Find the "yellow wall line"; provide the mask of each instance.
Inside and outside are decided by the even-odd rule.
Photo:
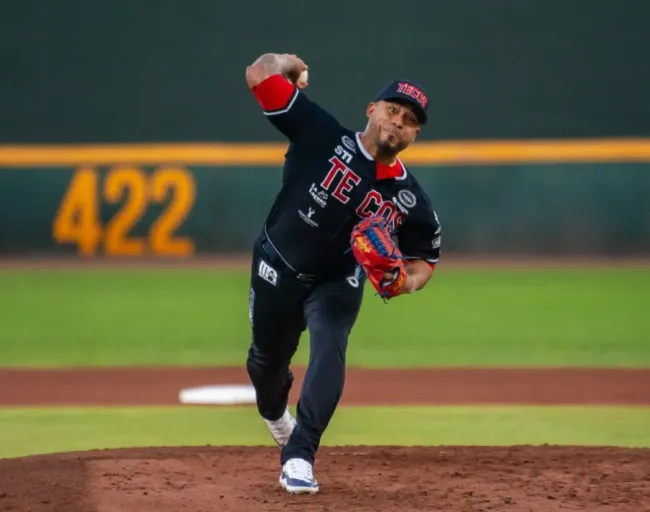
[[[61,166],[131,164],[172,164],[218,166],[257,165],[281,165],[287,146],[281,143],[215,143],[211,144],[175,143],[165,144],[88,144],[60,145],[0,145],[0,167],[56,167]],[[403,159],[407,165],[455,165],[578,162],[650,162],[650,138],[629,138],[623,139],[535,140],[438,142],[424,142],[416,143],[404,152]]]

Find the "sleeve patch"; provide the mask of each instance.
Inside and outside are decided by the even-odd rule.
[[[269,77],[256,86],[252,88],[252,92],[265,113],[269,115],[282,113],[288,111],[298,95],[298,90],[280,74],[276,74]]]

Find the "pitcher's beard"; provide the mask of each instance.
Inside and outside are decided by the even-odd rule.
[[[387,141],[377,141],[377,149],[378,153],[381,157],[386,158],[392,159],[401,151],[406,148],[406,144],[403,143],[393,144]]]

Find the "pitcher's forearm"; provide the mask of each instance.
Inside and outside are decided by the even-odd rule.
[[[407,293],[412,293],[422,289],[428,282],[432,276],[433,270],[429,263],[423,260],[416,260],[406,264],[407,276],[406,282],[404,288]]]

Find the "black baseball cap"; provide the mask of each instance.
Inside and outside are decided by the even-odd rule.
[[[386,100],[392,100],[400,102],[405,102],[409,104],[413,107],[420,124],[426,124],[427,120],[428,102],[428,96],[418,84],[407,80],[396,80],[384,86],[376,96],[375,101]]]

